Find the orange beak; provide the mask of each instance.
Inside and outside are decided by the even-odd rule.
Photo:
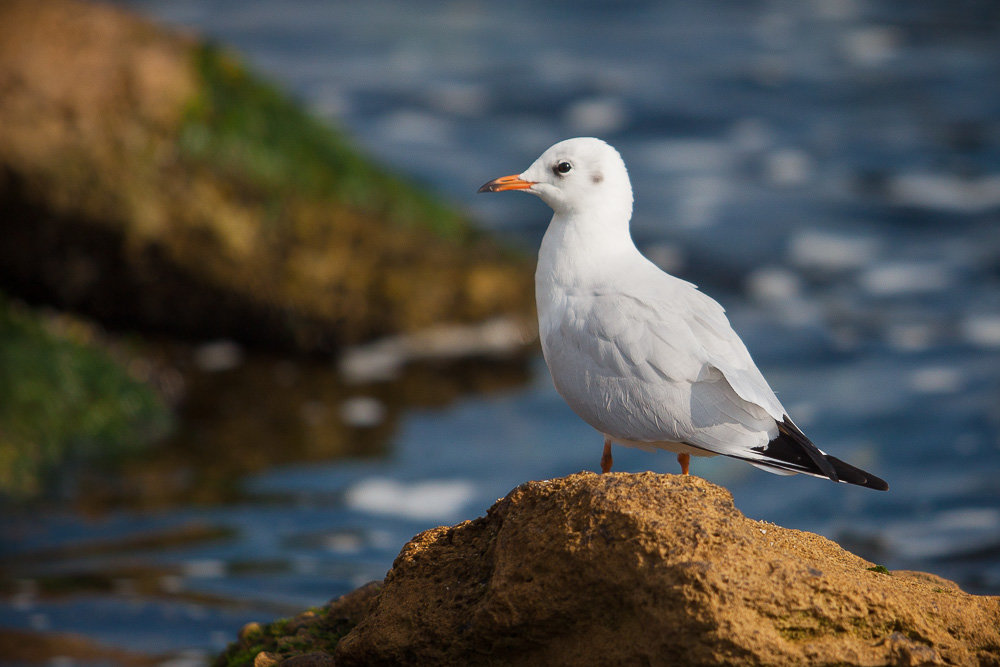
[[[519,175],[514,174],[495,179],[485,184],[479,188],[478,192],[497,192],[509,190],[522,190],[530,188],[535,182],[522,180]]]

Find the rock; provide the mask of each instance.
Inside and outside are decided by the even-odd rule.
[[[326,609],[326,616],[331,622],[354,626],[370,613],[383,586],[383,582],[373,581],[331,602]]]
[[[78,467],[84,462],[99,461],[107,465],[134,458],[170,432],[175,422],[163,393],[156,391],[128,366],[130,354],[123,346],[114,350],[98,329],[74,318],[36,312],[0,295],[0,502],[33,500],[58,485],[61,466],[69,459]],[[0,247],[6,242],[0,231]]]
[[[257,622],[251,622],[244,625],[239,631],[238,636],[240,641],[247,641],[263,633],[263,626]]]
[[[190,36],[156,26],[116,7],[78,0],[3,0],[0,4],[0,264],[0,289],[27,300],[72,309],[115,327],[146,330],[200,340],[228,339],[246,344],[296,350],[327,350],[395,333],[416,331],[443,322],[475,323],[494,316],[531,314],[530,263],[475,230],[455,210],[361,157],[338,133],[315,120],[273,87],[251,74],[233,57]]]
[[[255,657],[253,663],[253,667],[274,667],[281,663],[281,657],[275,653],[264,651],[260,651]]]
[[[869,569],[874,565],[819,536],[748,519],[735,509],[730,493],[700,478],[652,474],[579,474],[565,478],[524,484],[493,506],[484,518],[422,532],[402,549],[378,594],[358,593],[370,609],[357,626],[338,642],[334,656],[338,666],[435,664],[576,665],[812,664],[869,665],[963,664],[1000,665],[1000,598],[968,595],[954,584],[933,575],[900,571],[884,574]]]
[[[369,613],[382,586],[381,582],[372,582],[329,603],[321,609],[307,611],[289,619],[282,619],[269,624],[249,623],[240,631],[238,639],[214,663],[216,667],[234,667],[238,665],[257,667],[321,667],[334,664],[332,653],[340,639],[352,629],[365,616]]]
[[[298,655],[285,659],[279,663],[279,667],[331,667],[335,664],[332,656],[325,652],[321,651],[316,651]]]

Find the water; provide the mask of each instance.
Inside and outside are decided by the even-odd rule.
[[[1000,594],[1000,11],[992,2],[940,2],[577,3],[392,2],[136,0],[128,4],[166,21],[195,28],[233,46],[321,114],[346,127],[363,147],[394,168],[446,194],[495,231],[533,249],[550,213],[530,196],[475,196],[481,182],[524,169],[548,145],[568,136],[595,134],[617,145],[629,166],[637,196],[633,235],[652,259],[718,298],[792,416],[821,447],[890,481],[887,495],[801,477],[779,478],[730,460],[695,460],[692,472],[728,487],[746,515],[824,534],[886,567],[922,569],[955,579],[968,591]],[[423,528],[481,515],[492,501],[523,481],[597,468],[602,440],[564,406],[539,359],[507,367],[505,382],[490,382],[500,368],[416,367],[394,382],[345,387],[330,369],[263,359],[257,385],[223,371],[210,394],[231,398],[206,407],[199,451],[225,447],[237,489],[221,494],[212,479],[180,483],[170,497],[88,506],[68,504],[29,516],[7,512],[2,520],[8,595],[0,608],[0,627],[83,633],[105,644],[198,660],[223,647],[242,623],[295,612],[383,576],[404,541]],[[255,420],[235,438],[211,424],[215,414],[254,415],[286,391],[289,416]],[[618,449],[615,469],[677,471],[673,456]],[[346,413],[377,418],[374,425],[342,427]],[[288,452],[286,430],[265,424],[300,423]],[[440,379],[463,377],[441,392]],[[339,427],[323,430],[330,413]]]

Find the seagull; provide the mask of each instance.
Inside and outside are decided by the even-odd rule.
[[[588,137],[568,139],[549,147],[526,171],[487,182],[478,192],[524,191],[539,196],[554,212],[539,249],[535,280],[540,342],[555,387],[577,415],[604,436],[601,472],[609,472],[613,464],[611,444],[675,452],[683,474],[689,474],[690,456],[730,456],[779,475],[802,474],[887,491],[887,482],[818,449],[791,420],[727,318],[723,307],[692,284],[662,271],[637,250],[629,231],[633,199],[627,168],[618,152],[602,140]]]

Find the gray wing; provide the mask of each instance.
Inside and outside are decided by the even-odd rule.
[[[638,442],[685,442],[720,454],[766,460],[751,449],[764,446],[778,434],[777,422],[783,421],[784,410],[729,323],[721,306],[690,284],[657,271],[655,277],[647,275],[633,282],[633,290],[570,295],[561,324],[543,337],[543,347],[558,390],[580,416],[597,429],[612,436]]]

